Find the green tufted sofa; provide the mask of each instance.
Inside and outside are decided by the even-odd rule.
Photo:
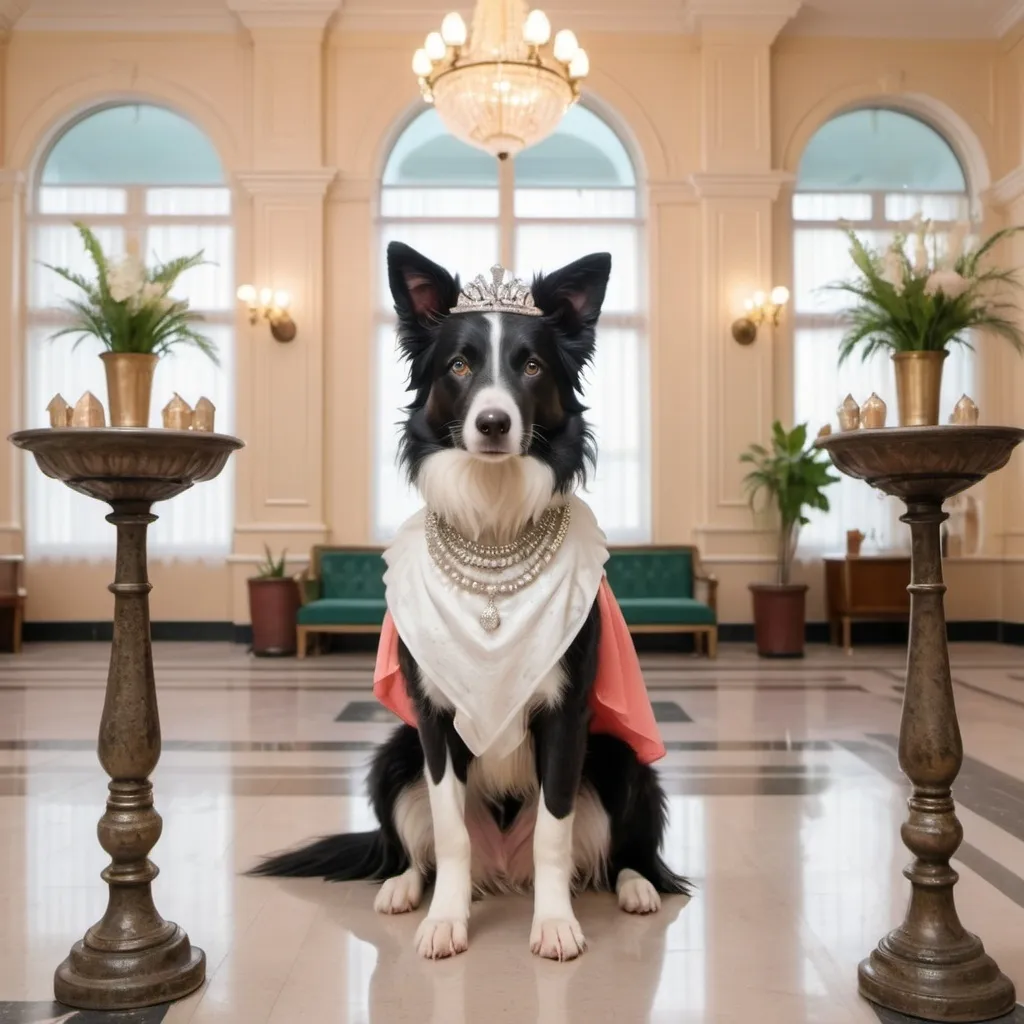
[[[606,569],[607,578],[629,628],[633,633],[692,633],[699,653],[703,650],[711,658],[717,657],[717,580],[703,571],[697,549],[692,546],[610,547]],[[698,595],[698,583],[704,592]]]
[[[300,578],[301,605],[297,614],[297,635],[298,657],[303,658],[307,654],[309,637],[314,634],[333,633],[376,633],[380,630],[386,609],[383,575],[385,569],[381,548],[320,546],[313,547],[308,568]]]

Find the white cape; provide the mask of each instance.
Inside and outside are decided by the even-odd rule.
[[[588,505],[572,496],[570,525],[560,549],[531,584],[511,596],[495,595],[501,625],[491,633],[482,628],[479,617],[487,602],[486,595],[467,592],[440,572],[427,549],[424,510],[407,520],[384,555],[387,567],[384,577],[387,605],[399,634],[425,676],[455,707],[454,727],[474,756],[490,752],[502,758],[513,751],[526,735],[526,706],[580,631],[596,599],[608,556],[606,539]]]

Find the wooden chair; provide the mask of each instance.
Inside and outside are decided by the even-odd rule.
[[[3,617],[11,621],[11,638],[9,646],[13,653],[20,653],[22,642],[22,632],[26,591],[23,585],[23,555],[0,555],[0,610],[10,609],[10,614]]]

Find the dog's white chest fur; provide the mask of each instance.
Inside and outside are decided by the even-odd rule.
[[[484,630],[479,619],[487,600],[482,594],[466,592],[440,572],[427,549],[423,512],[412,517],[401,529],[384,556],[388,567],[384,577],[388,607],[399,635],[417,663],[430,699],[454,711],[455,728],[474,756],[492,754],[500,759],[520,747],[526,733],[526,712],[533,700],[554,699],[559,684],[555,678],[558,663],[582,628],[595,601],[607,558],[606,540],[587,504],[571,497],[571,521],[561,548],[535,581],[513,595],[500,595],[497,604],[502,624],[495,631]]]

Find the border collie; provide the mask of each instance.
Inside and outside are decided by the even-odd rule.
[[[368,786],[379,829],[330,837],[262,861],[251,873],[280,876],[320,876],[333,881],[368,879],[382,881],[374,906],[380,913],[404,913],[419,907],[427,883],[434,882],[429,910],[416,935],[417,950],[426,958],[448,957],[466,950],[473,893],[533,889],[535,910],[529,948],[542,957],[568,961],[587,948],[572,906],[572,893],[587,888],[614,890],[623,911],[644,914],[660,909],[660,894],[687,894],[690,884],[671,870],[661,857],[668,803],[654,771],[624,739],[590,730],[602,617],[591,589],[575,632],[521,707],[515,746],[473,753],[448,690],[406,647],[407,635],[398,642],[398,662],[417,725],[401,724],[374,754]],[[596,453],[581,401],[581,377],[594,352],[596,328],[611,268],[609,254],[592,254],[551,273],[506,286],[499,267],[491,287],[480,278],[463,291],[457,277],[402,243],[388,247],[388,269],[401,349],[410,366],[411,401],[404,424],[400,458],[431,514],[467,543],[495,548],[511,544],[551,509],[573,501],[586,529],[586,507],[571,494],[585,479]],[[389,610],[395,557],[388,552]]]

